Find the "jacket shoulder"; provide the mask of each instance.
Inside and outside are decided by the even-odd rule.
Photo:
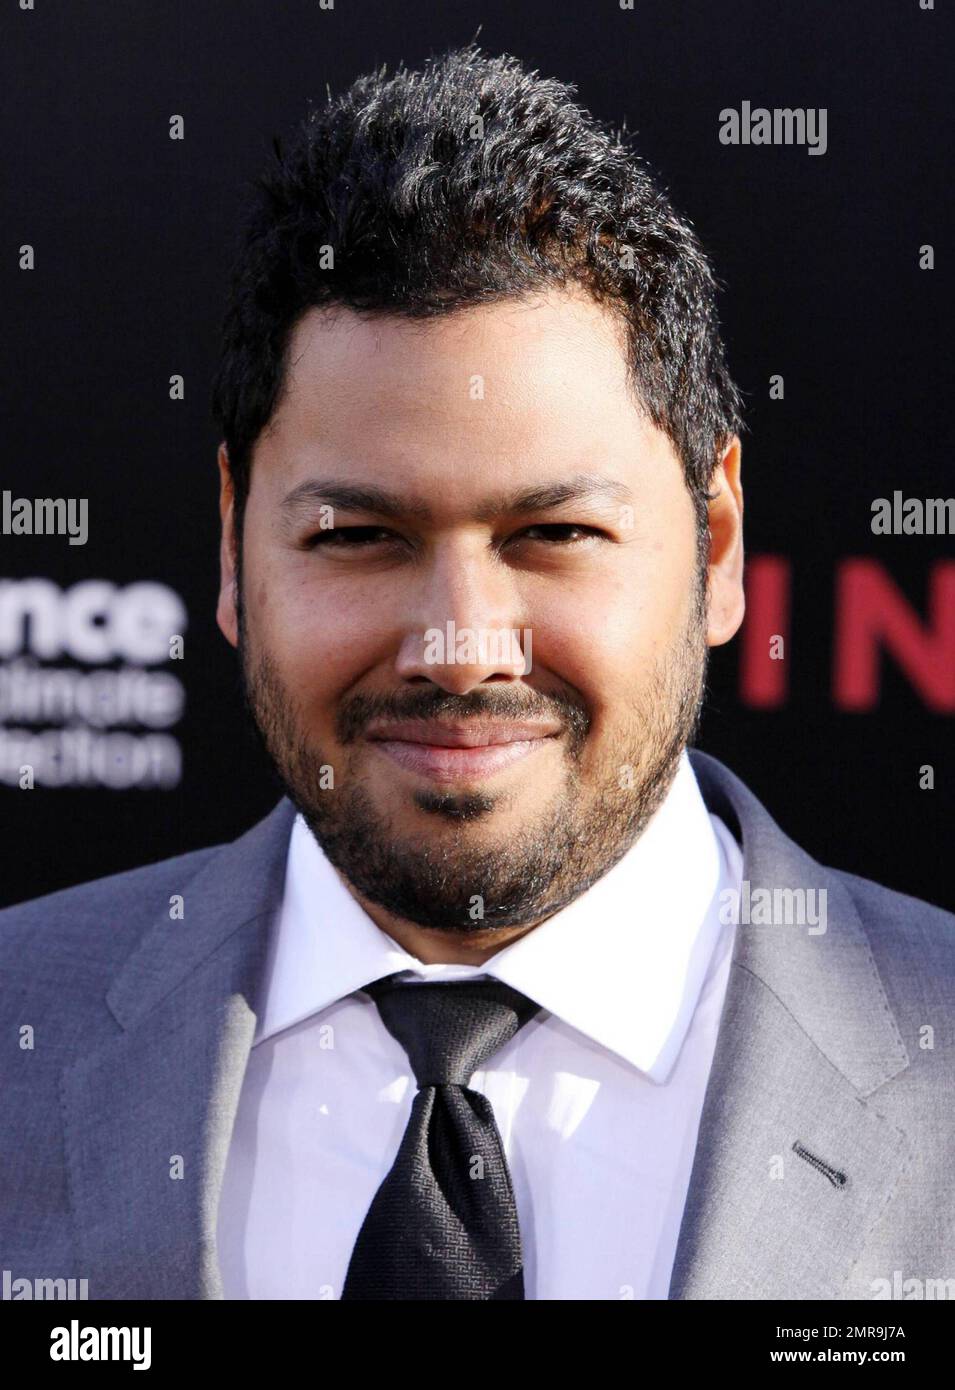
[[[829,870],[849,892],[884,984],[897,1007],[924,1008],[932,1003],[946,1002],[955,1009],[955,914],[919,898],[887,887],[872,880],[840,870]]]
[[[0,910],[0,962],[5,970],[15,965],[22,970],[31,959],[42,958],[45,962],[58,955],[75,956],[87,963],[98,957],[115,960],[126,956],[140,934],[184,887],[223,846],[215,845],[62,889]]]
[[[935,904],[843,870],[830,869],[848,890],[861,917],[866,921],[909,936],[937,941],[941,950],[948,951],[955,942],[955,914]]]

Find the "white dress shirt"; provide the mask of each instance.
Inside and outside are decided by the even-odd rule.
[[[404,1049],[386,1029],[363,986],[386,974],[407,970],[409,981],[495,976],[533,999],[543,1008],[469,1082],[491,1102],[510,1169],[522,1237],[526,1299],[666,1299],[730,964],[734,927],[720,923],[721,891],[741,889],[742,851],[722,821],[707,811],[686,752],[666,798],[630,851],[583,895],[479,966],[422,964],[380,929],[350,894],[299,815],[290,838],[284,896],[272,930],[265,999],[242,1087],[218,1211],[218,1252],[226,1299],[339,1299],[356,1237],[375,1192],[395,1158],[416,1089]]]

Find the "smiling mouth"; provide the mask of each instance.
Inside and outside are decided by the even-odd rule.
[[[392,725],[368,737],[369,744],[405,770],[443,783],[487,777],[514,765],[558,740],[561,732],[550,725],[537,724],[436,726],[419,723],[415,725]]]

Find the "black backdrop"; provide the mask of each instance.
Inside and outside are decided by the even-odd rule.
[[[88,498],[89,541],[0,534],[0,901],[6,903],[237,835],[274,804],[278,790],[244,722],[234,656],[213,623],[217,581],[216,438],[207,406],[240,184],[256,174],[273,133],[287,130],[315,100],[380,62],[418,64],[428,53],[471,40],[572,83],[596,115],[636,132],[637,145],[698,229],[724,286],[720,310],[733,371],[748,401],[743,467],[752,607],[742,637],[714,654],[701,744],[740,773],[787,831],[818,858],[954,909],[955,570],[951,535],[873,535],[873,499],[952,494],[952,19],[946,0],[854,0],[638,0],[630,11],[614,0],[441,0],[337,0],[329,10],[318,0],[32,0],[4,2],[2,15],[3,227],[0,242],[2,441],[0,488],[15,497]],[[750,105],[827,110],[827,148],[720,144],[720,110]],[[61,786],[17,786],[24,746],[43,759],[70,737]],[[184,659],[163,661],[150,647],[149,620],[183,604]],[[110,708],[102,673],[121,668],[154,681],[146,705]],[[769,632],[786,635],[785,660],[770,669],[763,649]],[[789,595],[789,618],[767,601],[775,576]],[[919,787],[919,767],[934,767],[934,790]],[[770,399],[770,378],[784,378],[784,399]],[[934,269],[919,266],[923,246],[934,247]],[[182,399],[170,398],[171,377],[182,376]],[[179,114],[185,138],[168,135]]]

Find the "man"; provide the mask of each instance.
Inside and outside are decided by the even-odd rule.
[[[730,641],[744,617],[739,396],[723,361],[710,268],[697,240],[640,164],[572,102],[570,89],[468,47],[414,72],[367,76],[310,118],[264,176],[240,240],[216,388],[222,527],[219,627],[239,652],[249,707],[288,795],[241,839],[40,899],[0,914],[4,1021],[0,1255],[15,1278],[86,1277],[91,1298],[592,1299],[872,1298],[891,1295],[898,1280],[955,1277],[952,1021],[955,919],[936,908],[812,861],[722,763],[694,750],[710,647]]]

